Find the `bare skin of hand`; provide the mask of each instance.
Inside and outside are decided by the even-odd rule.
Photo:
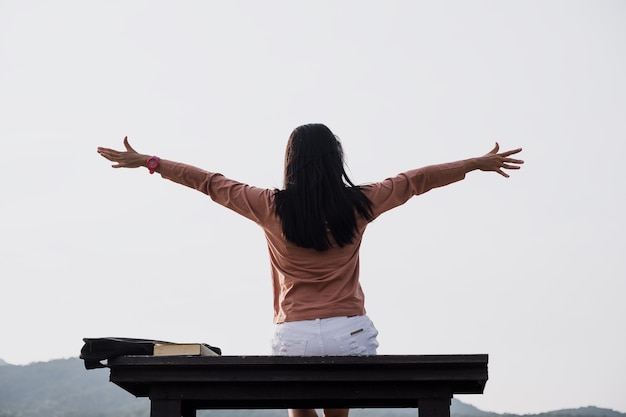
[[[99,147],[97,150],[99,154],[108,160],[114,162],[113,168],[135,168],[145,166],[147,160],[150,156],[141,154],[134,150],[129,143],[126,136],[123,141],[126,151],[119,151],[107,148]]]
[[[489,152],[481,157],[471,159],[467,161],[468,165],[469,171],[477,169],[484,171],[493,171],[509,179],[509,174],[503,171],[503,169],[511,169],[515,170],[520,169],[520,165],[525,162],[522,160],[509,157],[522,151],[522,148],[519,148],[499,153],[499,145],[496,141],[495,147]]]

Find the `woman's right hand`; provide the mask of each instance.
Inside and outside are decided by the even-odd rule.
[[[129,143],[126,136],[123,141],[126,151],[119,151],[112,149],[100,147],[97,150],[99,154],[110,161],[115,162],[112,166],[114,168],[135,168],[145,166],[147,160],[150,156],[141,154],[134,150]]]
[[[499,153],[499,145],[496,141],[495,147],[489,152],[481,157],[475,158],[472,160],[473,164],[472,169],[478,169],[482,171],[494,171],[507,178],[509,177],[509,174],[503,171],[503,169],[513,169],[515,170],[520,169],[520,165],[524,163],[524,161],[519,159],[510,158],[510,156],[518,153],[522,151],[522,148],[519,148]]]

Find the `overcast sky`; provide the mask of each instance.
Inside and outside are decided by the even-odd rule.
[[[368,313],[379,330],[380,354],[432,354],[489,353],[489,379],[484,395],[458,397],[488,411],[526,413],[592,405],[626,411],[626,302],[625,218],[623,154],[626,149],[626,1],[175,1],[1,1],[0,6],[0,196],[1,358],[14,365],[79,355],[83,337],[122,336],[219,345],[227,355],[269,355],[272,308],[267,250],[261,229],[200,194],[139,170],[115,170],[95,152],[98,146],[121,148],[125,134],[138,151],[193,164],[254,185],[271,188],[281,186],[284,148],[292,128],[311,121],[325,123],[342,139],[352,179],[358,183],[374,182],[418,166],[479,156],[499,141],[503,150],[522,146],[525,165],[507,180],[494,173],[471,172],[464,181],[425,194],[378,218],[369,228],[362,247],[362,279]]]

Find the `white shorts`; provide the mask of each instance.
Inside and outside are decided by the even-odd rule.
[[[376,355],[376,351],[379,345],[377,339],[378,332],[367,315],[347,317],[337,317],[289,322],[277,324],[272,342],[272,354],[276,356],[347,356]]]

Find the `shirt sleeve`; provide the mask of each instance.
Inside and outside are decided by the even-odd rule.
[[[166,160],[161,160],[159,170],[162,177],[177,183],[199,191],[209,196],[215,202],[261,225],[265,224],[268,218],[273,215],[272,204],[274,190],[266,189],[252,186],[230,179],[219,173],[209,172],[193,166]]]
[[[465,178],[466,169],[463,161],[434,165],[408,171],[374,184],[370,184],[363,187],[364,192],[373,204],[374,218],[389,210],[403,204],[408,201],[411,197],[422,194],[434,188],[441,187],[461,180]]]

